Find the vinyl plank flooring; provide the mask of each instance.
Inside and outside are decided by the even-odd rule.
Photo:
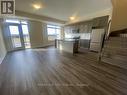
[[[97,61],[97,54],[92,52],[84,52],[74,55],[72,55],[68,53],[60,51],[54,48],[44,48],[40,49],[34,49],[18,51],[13,52],[9,53],[8,54],[3,62],[0,66],[0,95],[127,95],[127,70],[122,68],[111,65],[103,62],[99,63]]]

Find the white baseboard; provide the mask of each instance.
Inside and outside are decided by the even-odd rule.
[[[6,56],[7,52],[3,57],[0,58],[0,64],[1,64]]]

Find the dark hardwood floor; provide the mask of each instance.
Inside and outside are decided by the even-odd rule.
[[[85,52],[74,55],[59,51],[53,48],[46,48],[44,49],[40,49],[26,50],[13,52],[8,54],[3,62],[0,66],[0,95],[127,95],[127,70],[105,63],[97,63],[97,55],[94,53],[89,52]]]

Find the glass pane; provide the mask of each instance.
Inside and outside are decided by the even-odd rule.
[[[18,26],[9,26],[11,35],[19,35],[19,33]]]
[[[6,20],[7,23],[16,23],[20,24],[20,21],[16,20]]]
[[[56,34],[59,35],[60,35],[60,31],[61,33],[60,29],[56,29]]]
[[[25,48],[30,48],[31,47],[29,34],[28,30],[28,26],[26,25],[22,25],[23,36],[24,40]]]
[[[59,26],[54,27],[60,29],[62,27]]]
[[[28,34],[28,29],[27,25],[22,25],[22,30],[24,35],[28,35],[29,33]]]
[[[48,28],[47,31],[48,31],[48,35],[56,35],[56,33],[55,29],[51,28]]]
[[[56,27],[53,25],[47,25],[47,27],[54,28]]]
[[[22,47],[20,37],[18,26],[9,26],[11,37],[12,43],[14,48],[21,47]]]
[[[60,29],[56,29],[57,37],[57,38],[61,38],[61,30]]]

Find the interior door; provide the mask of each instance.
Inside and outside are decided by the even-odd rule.
[[[10,34],[11,38],[10,36],[11,40],[12,43],[11,43],[13,50],[25,49],[25,47],[24,43],[22,30],[20,25],[18,24],[10,24],[8,25],[9,27]]]

